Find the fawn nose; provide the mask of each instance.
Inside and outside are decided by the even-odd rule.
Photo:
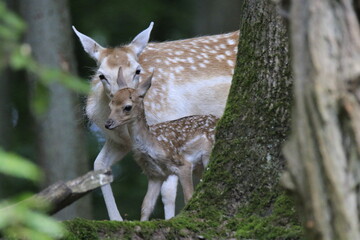
[[[111,129],[112,124],[113,126],[114,120],[110,119],[108,119],[105,124],[105,128],[110,129]]]

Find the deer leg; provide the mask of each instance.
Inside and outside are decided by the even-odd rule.
[[[204,169],[205,171],[206,169],[206,168],[209,162],[210,157],[210,153],[204,153],[201,158]]]
[[[185,203],[185,204],[189,201],[192,196],[194,189],[193,185],[192,172],[192,164],[189,162],[185,162],[185,163],[180,169],[179,177],[181,185],[182,185]]]
[[[130,149],[126,147],[120,148],[122,147],[114,143],[108,139],[105,144],[101,150],[94,163],[94,170],[105,169],[110,168],[112,164],[121,159],[128,153]],[[101,187],[101,189],[105,202],[108,213],[110,220],[123,221],[123,220],[118,210],[110,184],[108,184]]]
[[[165,218],[167,220],[175,216],[175,204],[177,192],[178,177],[175,175],[170,175],[167,179],[167,180],[163,182],[161,189],[162,201],[164,206]]]
[[[158,196],[160,192],[161,186],[163,182],[164,181],[159,180],[149,179],[148,183],[148,187],[147,192],[143,201],[142,206],[141,217],[141,221],[145,221],[149,220],[149,218],[153,210]]]

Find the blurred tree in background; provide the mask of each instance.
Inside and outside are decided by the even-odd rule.
[[[86,151],[86,141],[83,135],[83,126],[82,122],[80,102],[76,94],[65,86],[57,82],[51,83],[47,89],[42,88],[32,74],[28,76],[30,83],[29,93],[32,98],[34,91],[45,96],[46,108],[41,113],[34,116],[37,139],[37,159],[45,174],[45,186],[49,185],[61,180],[70,180],[85,173],[89,170],[90,166],[88,162]],[[71,38],[70,17],[68,6],[66,0],[37,0],[35,4],[29,4],[29,1],[19,0],[20,11],[28,26],[26,31],[25,40],[30,46],[34,57],[41,65],[53,68],[57,68],[69,73],[76,74],[76,66]],[[89,198],[84,198],[60,212],[59,217],[63,219],[71,218],[79,216],[91,218],[91,210]],[[55,79],[56,76],[48,76]]]
[[[8,7],[21,14],[28,26],[24,41],[31,44],[32,53],[38,61],[51,67],[64,68],[58,55],[63,55],[69,66],[68,70],[72,73],[78,72],[82,78],[89,79],[96,64],[83,50],[74,34],[70,35],[71,25],[76,26],[78,30],[90,36],[104,46],[116,46],[129,42],[134,36],[147,27],[152,20],[155,24],[150,41],[162,41],[193,37],[198,35],[220,33],[237,30],[239,24],[240,0],[232,0],[226,4],[218,0],[207,1],[201,0],[126,0],[120,1],[110,0],[101,2],[92,0],[63,1],[36,1],[12,0],[5,2]],[[40,86],[34,87],[33,82],[25,80],[27,75],[20,69],[16,70],[4,67],[0,76],[0,145],[4,148],[28,158],[37,163],[49,162],[42,166],[49,181],[46,185],[59,178],[67,179],[74,174],[92,169],[93,162],[98,153],[102,143],[96,132],[90,131],[90,126],[82,110],[84,106],[84,98],[70,93],[57,84],[53,84],[49,91]],[[113,168],[115,177],[114,190],[120,212],[128,219],[139,219],[141,202],[146,190],[146,179],[137,166],[132,160],[130,155]],[[54,104],[64,107],[59,117],[71,119],[62,126],[55,124],[55,128],[70,130],[79,142],[70,142],[57,134],[56,143],[67,143],[70,149],[66,152],[78,151],[71,159],[63,160],[56,160],[52,158],[65,154],[57,144],[51,158],[45,157],[41,160],[39,153],[44,152],[41,148],[41,139],[51,128],[47,127],[47,119],[54,117],[53,113],[47,113],[48,117],[34,117],[30,100],[39,93],[43,95],[46,101],[37,101],[41,105],[50,106]],[[32,183],[0,175],[0,198],[9,197],[23,190],[38,191],[37,186]],[[101,192],[92,193],[95,219],[107,219],[107,214]],[[51,22],[57,10],[60,15],[57,21],[61,26],[52,25]],[[61,48],[54,49],[53,45],[57,40],[66,42]],[[162,218],[162,206],[158,206],[155,216]],[[71,44],[75,41],[75,59],[71,56],[73,52]],[[85,134],[77,133],[83,126],[87,127]],[[76,211],[72,211],[67,217],[79,216]],[[71,14],[68,20],[66,11]],[[64,38],[68,40],[60,40],[56,38]],[[55,170],[47,169],[55,166]],[[30,50],[25,46],[24,51]],[[43,18],[43,23],[39,22]],[[46,139],[45,144],[49,144]]]
[[[19,118],[19,114],[13,107],[10,100],[13,92],[6,92],[11,90],[12,83],[13,71],[26,70],[39,80],[37,84],[43,91],[47,91],[50,85],[54,83],[60,84],[67,89],[83,93],[87,93],[88,87],[77,78],[69,75],[67,71],[56,69],[45,68],[33,59],[31,55],[31,48],[28,44],[20,43],[20,37],[25,28],[25,24],[18,16],[8,9],[6,5],[1,0],[0,5],[0,39],[2,43],[0,47],[1,57],[0,64],[1,80],[2,97],[0,107],[1,118],[0,125],[1,140],[0,151],[0,179],[1,187],[0,212],[0,238],[13,239],[44,240],[62,237],[64,233],[62,224],[47,216],[43,212],[49,205],[39,199],[30,198],[28,183],[38,185],[43,176],[42,172],[35,164],[16,154],[5,151],[12,147],[12,141],[14,133],[12,126],[17,126]],[[38,91],[33,94],[31,101],[25,101],[37,116],[46,110],[46,97]],[[16,192],[12,187],[14,182],[19,183],[26,183],[21,190],[23,193]],[[24,95],[20,95],[23,99],[27,100]],[[31,125],[28,121],[27,126]]]

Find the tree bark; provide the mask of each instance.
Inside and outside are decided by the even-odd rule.
[[[292,63],[295,79],[295,106],[293,110],[293,117],[292,134],[284,149],[287,160],[289,171],[286,175],[288,186],[296,196],[298,208],[303,220],[307,239],[360,239],[359,223],[360,191],[359,185],[360,167],[359,163],[360,155],[360,42],[359,24],[350,0],[333,1],[329,0],[298,0],[292,2],[290,19],[291,23],[291,41],[293,57]]]
[[[49,98],[48,108],[43,116],[36,116],[37,122],[37,130],[39,138],[38,145],[40,162],[46,174],[46,181],[45,185],[49,185],[60,180],[65,180],[74,178],[88,171],[89,167],[87,161],[85,146],[81,124],[80,105],[76,95],[72,91],[57,83],[53,83],[49,88]],[[26,41],[30,43],[34,57],[39,63],[48,67],[59,68],[72,73],[76,73],[76,69],[71,38],[71,27],[69,13],[66,0],[44,0],[36,1],[36,5],[32,2],[21,0],[20,3],[21,12],[28,25],[26,37]],[[71,206],[57,216],[63,220],[77,216],[90,217],[90,210],[89,197],[75,205]]]
[[[278,14],[272,1],[245,0],[241,17],[239,51],[236,68],[225,112],[217,127],[216,141],[209,166],[191,201],[179,215],[168,221],[134,222],[115,222],[89,221],[80,219],[66,222],[69,233],[69,239],[74,238],[93,239],[97,238],[148,239],[297,239],[301,236],[301,230],[298,224],[292,201],[284,193],[279,186],[279,176],[284,167],[285,161],[281,154],[281,147],[285,140],[289,129],[289,112],[292,100],[291,88],[292,84],[288,54],[288,40],[284,21]]]

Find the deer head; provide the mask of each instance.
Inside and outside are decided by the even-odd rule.
[[[134,120],[139,116],[144,117],[144,111],[143,100],[147,92],[151,85],[153,74],[144,81],[143,80],[140,84],[136,84],[135,88],[128,88],[124,77],[122,72],[122,68],[120,66],[118,73],[117,82],[119,89],[111,98],[109,105],[111,112],[109,117],[105,124],[105,128],[112,130],[119,126],[126,124]]]
[[[133,87],[139,82],[140,73],[142,69],[138,61],[138,58],[148,43],[151,31],[153,27],[153,22],[151,22],[148,28],[137,35],[130,44],[116,48],[105,48],[89,37],[81,33],[73,26],[73,29],[79,38],[85,51],[97,62],[98,69],[95,75],[95,79],[98,78],[102,83],[105,91],[110,98],[119,88],[116,83],[118,70],[121,66],[126,85]]]

